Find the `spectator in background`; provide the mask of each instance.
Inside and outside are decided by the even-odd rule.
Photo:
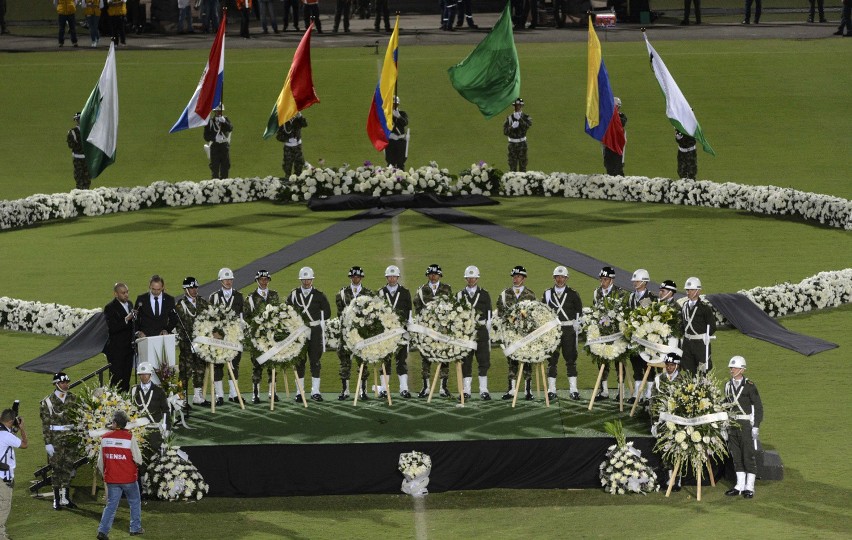
[[[305,21],[305,28],[307,29],[313,20],[317,32],[322,34],[321,24],[319,10],[319,0],[302,0],[304,4],[303,12]]]
[[[690,12],[691,6],[694,2],[695,12],[695,24],[700,26],[701,22],[701,0],[684,0],[684,15],[683,19],[680,24],[683,26],[690,25]]]
[[[6,0],[0,0],[0,34],[7,34],[9,33],[6,22],[5,18],[7,7]]]
[[[78,43],[76,31],[76,0],[54,0],[54,5],[57,9],[59,30],[58,39],[60,48],[64,45],[65,37],[65,28],[67,23],[70,31],[70,35],[73,47],[77,47]]]
[[[108,6],[107,10],[110,21],[112,39],[117,47],[119,44],[126,45],[125,24],[124,19],[127,13],[126,0],[108,0]]]
[[[760,17],[762,12],[762,0],[745,0],[745,17],[741,24],[750,24],[752,3],[754,2],[755,6],[754,17],[754,23],[759,24]]]
[[[91,42],[91,47],[97,47],[99,40],[99,29],[98,27],[102,9],[104,8],[104,0],[84,0],[85,10],[85,14],[90,34]]]
[[[844,35],[844,27],[846,31],[845,36],[852,37],[852,0],[843,0],[842,16],[840,25],[834,35]]]
[[[808,23],[814,23],[815,8],[818,7],[819,19],[819,23],[824,23],[828,22],[824,14],[824,0],[809,0],[810,6],[809,16],[807,20]]]
[[[270,23],[275,34],[278,34],[279,32],[276,20],[275,9],[275,0],[260,0],[259,3],[261,22],[263,34],[268,34],[268,27]]]
[[[28,438],[24,426],[23,418],[17,417],[14,409],[4,409],[0,415],[0,539],[9,540],[6,531],[6,523],[11,510],[14,484],[14,473],[16,466],[15,448],[27,449],[28,445]],[[20,439],[15,433],[20,432]]]
[[[202,19],[205,33],[216,32],[219,26],[219,5],[218,0],[202,0],[202,4],[204,13]]]
[[[292,13],[293,26],[295,31],[299,32],[299,0],[284,0],[283,32],[288,29],[290,16]]]
[[[178,25],[177,29],[179,34],[184,33],[194,33],[192,22],[192,9],[191,0],[177,0],[179,15]],[[186,30],[182,29],[186,26]]]

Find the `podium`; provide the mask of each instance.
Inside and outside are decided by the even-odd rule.
[[[140,338],[136,340],[138,355],[138,361],[136,365],[143,362],[147,362],[151,363],[155,370],[165,363],[169,366],[175,367],[176,363],[176,343],[174,334],[164,335]],[[161,384],[155,373],[152,378],[156,384]]]

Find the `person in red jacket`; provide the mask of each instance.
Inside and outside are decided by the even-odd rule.
[[[97,465],[103,476],[107,487],[107,502],[98,529],[97,540],[108,540],[108,534],[112,526],[119,503],[123,493],[127,498],[130,509],[130,535],[139,535],[144,533],[141,523],[141,496],[137,482],[138,465],[142,463],[142,454],[133,433],[126,429],[129,417],[122,411],[117,411],[113,418],[113,430],[103,436]]]

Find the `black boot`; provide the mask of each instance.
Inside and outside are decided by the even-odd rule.
[[[259,396],[259,383],[254,383],[253,386],[253,395],[252,402],[253,404],[257,404],[261,403],[261,400]]]
[[[60,497],[59,488],[55,487],[53,489],[54,494],[53,505],[53,509],[58,511],[63,509],[63,507],[60,503]]]
[[[507,390],[503,395],[502,398],[504,400],[508,400],[513,399],[514,395],[514,392],[512,384],[512,380],[510,380],[509,383]]]
[[[60,488],[59,492],[60,494],[60,503],[64,508],[69,509],[76,509],[77,505],[71,501],[70,494],[70,487]]]
[[[360,381],[360,388],[359,399],[363,401],[365,401],[369,399],[366,389],[366,385],[367,383],[366,379]]]
[[[342,388],[340,395],[338,397],[338,401],[343,401],[349,398],[350,394],[349,395],[348,379],[341,378],[341,382]]]
[[[422,390],[418,393],[418,397],[423,398],[428,397],[429,393],[429,382],[428,378],[423,378],[422,381],[423,381],[423,385]]]
[[[534,400],[534,397],[531,391],[531,379],[527,379],[525,382],[525,400],[530,401]]]
[[[448,389],[447,384],[448,378],[446,377],[442,377],[441,379],[441,383],[440,396],[443,397],[452,397],[452,395]]]

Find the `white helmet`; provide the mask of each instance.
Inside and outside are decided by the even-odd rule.
[[[302,280],[310,279],[314,279],[314,272],[312,268],[307,266],[303,267],[299,270],[299,279]]]
[[[689,277],[686,281],[684,287],[685,290],[696,289],[702,289],[701,281],[696,277]]]
[[[564,266],[558,266],[554,269],[553,274],[553,276],[561,276],[568,277],[569,275],[568,269]]]
[[[229,268],[225,267],[219,270],[218,274],[218,278],[217,278],[219,281],[227,279],[234,279],[233,271]]]
[[[400,270],[397,266],[393,265],[391,265],[386,268],[385,273],[385,277],[394,276],[399,277],[400,275]]]
[[[640,268],[635,271],[632,276],[631,281],[641,281],[646,282],[650,281],[650,277],[648,271]]]
[[[480,272],[477,266],[472,265],[465,268],[464,274],[464,278],[480,278]]]
[[[155,372],[154,371],[152,364],[148,362],[141,362],[138,366],[136,371],[138,375],[146,374],[151,375]]]
[[[735,368],[746,369],[746,361],[744,357],[738,355],[731,358],[728,365],[729,368]]]

